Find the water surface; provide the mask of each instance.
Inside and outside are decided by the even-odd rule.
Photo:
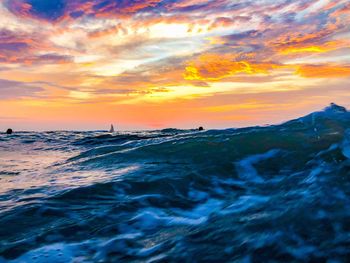
[[[107,133],[103,132],[19,132],[12,135],[0,135],[0,262],[225,262],[291,262],[346,262],[350,257],[350,113],[333,106],[325,110],[276,126],[204,131],[170,129],[153,131]]]

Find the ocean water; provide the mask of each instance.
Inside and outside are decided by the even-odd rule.
[[[350,113],[334,104],[324,110],[280,125],[237,129],[199,131],[171,129],[152,131],[106,133],[102,131],[90,132],[19,132],[12,135],[0,134],[0,262],[350,262]]]

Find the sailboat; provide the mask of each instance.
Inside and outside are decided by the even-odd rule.
[[[111,127],[109,131],[110,133],[114,133],[115,132],[113,124],[111,124]]]

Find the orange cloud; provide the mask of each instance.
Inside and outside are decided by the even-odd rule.
[[[343,78],[350,77],[350,66],[345,66],[317,65],[302,65],[304,66],[300,66],[296,73],[300,75],[301,76],[307,78]]]
[[[318,46],[323,39],[330,36],[334,31],[333,24],[332,26],[328,25],[321,29],[320,30],[313,26],[307,25],[303,25],[298,28],[298,30],[292,31],[287,30],[283,33],[277,36],[272,40],[271,45],[278,50],[294,47],[314,46]]]
[[[296,53],[323,53],[349,46],[350,44],[345,41],[330,41],[328,42],[323,44],[317,45],[300,45],[302,44],[296,45],[283,47],[279,48],[279,52],[284,55]]]
[[[235,57],[230,55],[210,54],[203,54],[195,61],[191,61],[185,69],[186,71],[184,74],[184,79],[189,80],[215,81],[235,75],[240,73],[251,74],[266,74],[276,65],[265,63],[254,63],[247,61],[235,61]]]

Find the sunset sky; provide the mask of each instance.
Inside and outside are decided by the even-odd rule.
[[[112,122],[121,130],[140,129],[158,129],[167,127],[190,128],[201,126],[208,128],[236,127],[278,123],[323,108],[332,101],[350,108],[350,0],[130,0],[0,0],[0,129],[13,128],[17,130],[68,130],[107,129]]]

